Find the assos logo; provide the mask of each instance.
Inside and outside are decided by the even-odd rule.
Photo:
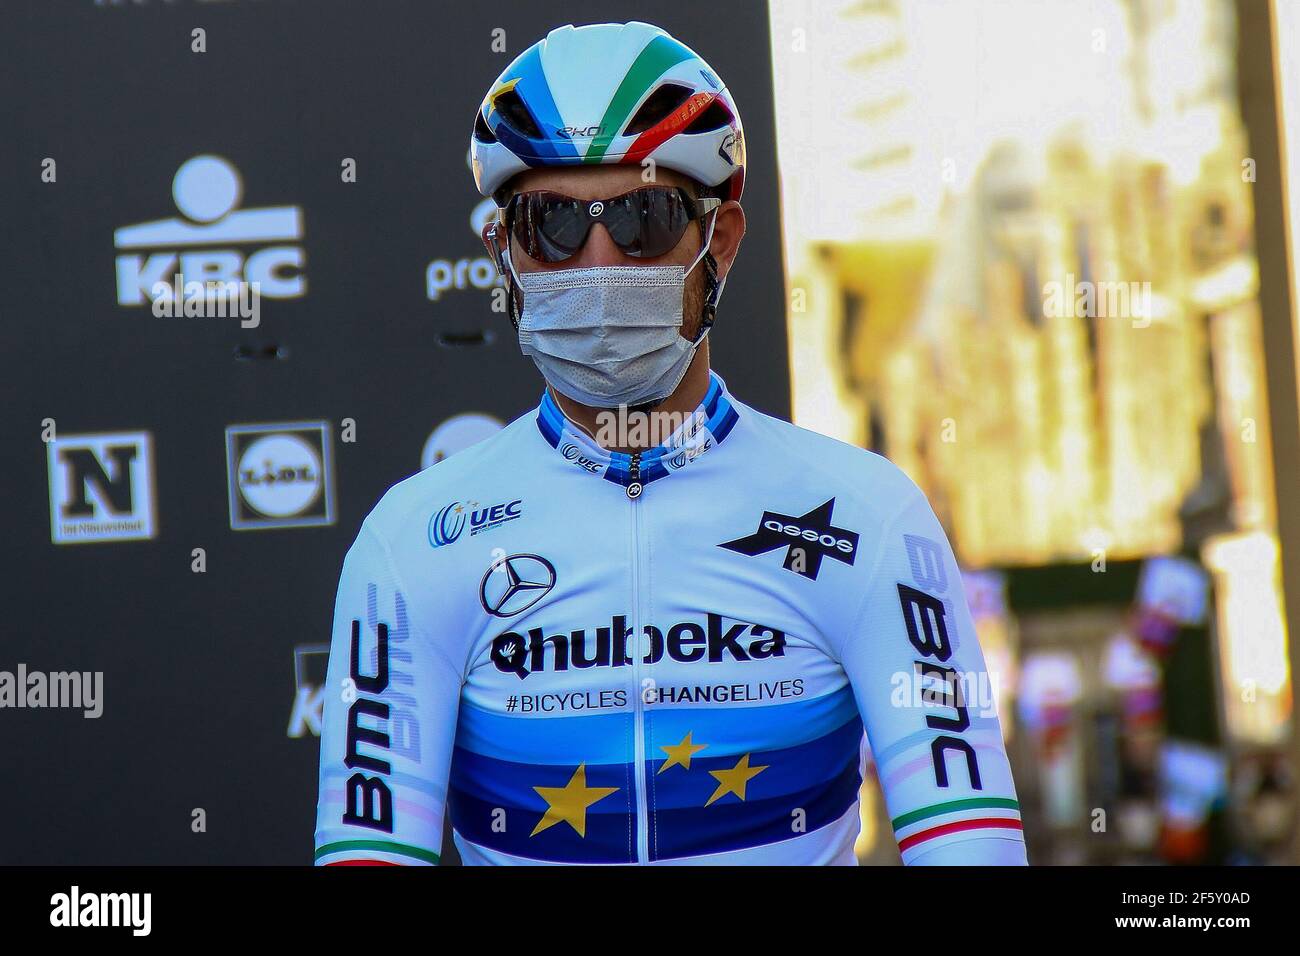
[[[124,226],[114,232],[115,247],[120,250],[142,250],[121,253],[116,257],[117,299],[119,306],[140,306],[152,300],[152,291],[157,284],[169,285],[177,274],[198,282],[258,283],[259,295],[270,298],[294,298],[306,292],[304,249],[295,244],[303,238],[302,212],[296,205],[237,210],[242,194],[242,184],[234,166],[219,155],[200,155],[187,160],[176,172],[172,186],[173,200],[183,216]],[[247,254],[234,246],[261,246]]]
[[[227,456],[231,527],[240,530],[330,525],[335,519],[332,459],[328,428],[325,422],[294,423],[233,426],[227,428]]]
[[[150,539],[156,534],[152,442],[149,432],[62,436],[47,443],[47,456],[51,512],[51,538],[56,545],[94,541]]]
[[[454,501],[442,507],[431,516],[428,526],[428,541],[433,548],[440,548],[458,541],[468,523],[471,536],[500,526],[522,516],[522,498],[511,501],[478,508],[478,501]]]
[[[786,555],[782,565],[785,569],[815,580],[820,570],[823,558],[830,558],[848,565],[854,564],[859,537],[856,532],[834,526],[831,522],[835,499],[831,499],[798,517],[765,510],[760,518],[758,530],[748,535],[722,543],[717,546],[745,555],[755,556],[784,547]]]

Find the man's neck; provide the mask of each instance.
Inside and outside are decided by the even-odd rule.
[[[703,400],[709,386],[709,358],[706,342],[701,344],[681,381],[671,394],[647,413],[650,418],[649,427],[637,429],[636,412],[599,408],[578,403],[559,393],[548,385],[547,389],[566,417],[606,450],[632,454],[658,445],[673,429],[671,424],[685,421]],[[623,421],[632,426],[625,431],[618,425]]]

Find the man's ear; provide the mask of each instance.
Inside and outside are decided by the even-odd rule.
[[[716,223],[710,246],[710,250],[718,265],[718,275],[719,281],[727,276],[733,263],[746,230],[745,216],[741,204],[734,200],[728,200],[715,211]]]

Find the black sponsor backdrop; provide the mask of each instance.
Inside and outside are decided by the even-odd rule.
[[[327,642],[340,562],[363,517],[390,485],[418,469],[422,444],[436,424],[461,411],[484,411],[508,421],[537,403],[541,381],[482,290],[451,291],[434,303],[424,293],[428,262],[481,256],[468,216],[479,200],[465,159],[473,111],[492,80],[514,55],[557,24],[637,19],[658,23],[702,53],[728,82],[745,120],[750,166],[745,195],[749,231],[712,340],[714,363],[740,397],[775,415],[789,412],[766,6],[762,3],[598,2],[464,4],[352,0],[33,2],[0,4],[0,93],[9,122],[0,153],[6,295],[0,298],[4,358],[5,610],[0,669],[103,671],[105,712],[95,721],[72,711],[0,710],[0,863],[303,863],[310,860],[316,790],[317,738],[288,738],[295,646]],[[116,304],[113,233],[120,226],[174,216],[171,181],[182,162],[202,152],[225,156],[243,177],[242,208],[298,204],[304,215],[307,291],[299,300],[263,300],[262,325],[244,331],[233,318],[164,318]],[[63,435],[143,429],[154,435],[158,536],[150,541],[55,546],[50,539],[46,453],[39,430],[48,417]],[[233,423],[331,421],[339,519],[333,527],[240,532],[229,529],[224,429]],[[338,423],[349,416],[358,423],[356,444],[339,443]],[[288,357],[236,359],[236,351],[278,348]],[[439,345],[440,334],[472,340],[482,331],[490,340],[480,345]],[[339,181],[344,157],[357,160],[358,182]],[[191,550],[206,549],[207,573],[191,573]],[[491,30],[506,30],[508,53],[490,51]],[[207,53],[190,52],[193,28],[206,29]],[[57,182],[39,180],[45,157],[57,160]],[[206,811],[207,833],[191,832],[194,808]]]

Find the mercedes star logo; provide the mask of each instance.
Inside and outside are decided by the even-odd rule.
[[[514,554],[497,559],[487,570],[480,585],[480,603],[489,614],[502,618],[516,615],[532,607],[555,586],[556,572],[550,561],[536,554]]]

